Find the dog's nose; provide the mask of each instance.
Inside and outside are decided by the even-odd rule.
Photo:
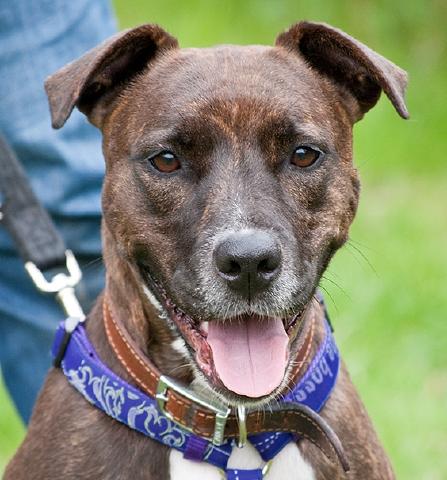
[[[281,251],[278,243],[272,235],[266,232],[258,230],[248,230],[235,232],[225,237],[222,241],[218,243],[214,251],[214,259],[219,275],[224,278],[232,289],[249,298],[267,288],[274,278],[278,275],[281,264]]]

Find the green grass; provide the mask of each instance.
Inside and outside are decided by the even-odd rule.
[[[446,190],[447,174],[437,179],[402,176],[389,178],[377,184],[365,184],[361,207],[351,235],[352,240],[337,256],[326,275],[325,287],[334,299],[334,304],[328,301],[342,352],[382,439],[393,460],[399,479],[447,479],[447,431],[445,427],[447,391],[447,324],[444,320],[446,307],[445,288],[447,257],[443,252],[446,244]]]
[[[440,480],[447,478],[447,323],[445,319],[447,308],[447,164],[445,158],[447,127],[445,116],[447,108],[447,45],[445,34],[447,3],[404,0],[392,2],[365,0],[354,2],[313,0],[304,1],[286,0],[276,2],[257,0],[215,2],[208,0],[149,2],[145,0],[115,0],[121,26],[126,27],[150,21],[159,23],[177,36],[183,46],[204,46],[219,43],[272,43],[277,33],[295,21],[304,18],[325,21],[346,30],[409,71],[410,85],[408,96],[411,121],[401,121],[385,99],[355,127],[355,156],[363,181],[360,209],[352,229],[350,243],[339,252],[326,275],[323,285],[328,292],[327,299],[341,350],[394,465],[399,479]],[[4,392],[0,386],[0,471],[18,444],[24,432]]]
[[[4,388],[0,377],[0,477],[8,459],[12,455],[22,439],[25,431],[23,425],[10,401],[8,396]]]

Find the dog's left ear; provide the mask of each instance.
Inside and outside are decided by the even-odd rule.
[[[407,73],[360,42],[341,31],[326,24],[308,22],[304,21],[296,24],[287,31],[279,35],[276,40],[276,45],[300,54],[314,69],[334,82],[341,90],[342,95],[349,92],[357,102],[353,112],[351,100],[351,112],[356,122],[370,109],[376,104],[380,96],[381,90],[384,91],[401,117],[409,118],[404,96],[407,83]]]

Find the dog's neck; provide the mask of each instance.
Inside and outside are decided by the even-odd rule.
[[[117,251],[116,245],[109,231],[103,225],[104,259],[106,270],[106,280],[105,297],[115,315],[119,317],[131,337],[154,364],[165,374],[188,383],[192,380],[192,371],[188,359],[177,351],[172,345],[176,338],[175,334],[171,331],[155,306],[149,299],[145,292],[145,288],[135,267]]]

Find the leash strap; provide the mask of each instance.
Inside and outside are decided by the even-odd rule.
[[[16,156],[2,135],[0,135],[0,191],[3,197],[1,208],[2,214],[2,222],[11,235],[20,254],[25,262],[31,262],[43,271],[55,267],[65,267],[66,261],[65,246],[63,240],[55,228],[51,219],[33,192],[26,175]]]
[[[74,288],[79,282],[82,276],[79,266],[72,252],[66,249],[64,242],[55,227],[48,213],[37,198],[32,189],[25,172],[15,154],[2,135],[0,137],[0,219],[10,234],[18,251],[25,263],[25,268],[39,291],[46,293],[54,293],[67,315],[80,319],[84,319],[84,314],[75,294]],[[57,273],[53,272],[50,280],[42,273],[57,268]]]
[[[186,458],[205,461],[221,469],[228,479],[255,480],[263,477],[262,470],[243,470],[227,469],[228,460],[235,445],[234,439],[229,439],[219,446],[184,429],[158,409],[156,400],[126,382],[109,369],[99,358],[89,340],[84,325],[80,323],[69,327],[72,332],[66,345],[61,365],[64,373],[70,383],[93,405],[102,410],[108,415],[158,442],[181,451]],[[308,369],[291,393],[285,398],[286,402],[279,405],[280,409],[298,410],[301,415],[309,415],[321,409],[335,385],[339,367],[338,351],[331,331],[326,322],[326,335]],[[265,461],[271,460],[287,443],[297,440],[300,436],[281,431],[250,435],[250,440]],[[343,466],[348,468],[341,445],[333,432],[326,426],[327,443],[329,447],[322,451],[332,460],[337,455]],[[53,347],[53,356],[59,355],[61,344],[66,337],[66,321],[59,326]],[[316,427],[321,428],[321,416],[314,420]],[[300,403],[291,403],[296,401],[301,398]]]

